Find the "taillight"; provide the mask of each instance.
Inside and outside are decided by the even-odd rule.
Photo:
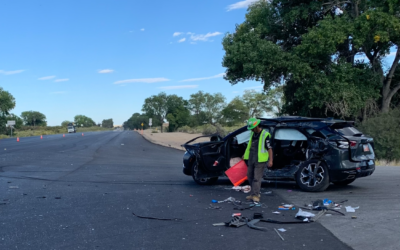
[[[353,148],[357,146],[357,142],[355,141],[350,141],[350,147]]]

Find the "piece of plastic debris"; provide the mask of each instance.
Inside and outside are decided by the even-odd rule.
[[[260,219],[254,219],[248,222],[247,223],[248,227],[249,227],[256,230],[265,231],[267,230],[267,228],[255,226],[256,223],[260,222]]]
[[[173,221],[177,220],[181,220],[183,219],[175,218],[160,218],[152,217],[142,216],[136,215],[136,214],[132,212],[133,215],[139,218],[148,219],[158,220]]]
[[[332,214],[325,214],[325,216],[332,216]]]
[[[306,218],[302,221],[307,222],[310,220],[307,218]]]
[[[212,200],[212,203],[218,203],[218,201],[216,200]]]
[[[271,213],[277,214],[280,214],[280,212],[276,211]]]
[[[288,208],[292,208],[294,205],[289,204],[285,204],[284,206],[283,204],[283,207]]]
[[[224,226],[227,224],[225,223],[214,223],[213,226]]]
[[[281,232],[285,232],[288,231],[283,228],[279,228],[281,229],[276,229]]]
[[[209,206],[210,209],[222,209],[222,207],[218,206],[213,206],[211,203]]]
[[[233,212],[232,217],[238,216],[241,216],[243,214],[239,213],[234,213]]]
[[[360,207],[356,207],[346,206],[345,209],[346,207],[346,212],[356,212],[354,211]]]
[[[10,189],[18,189],[20,187],[16,186],[9,186]]]
[[[274,228],[274,229],[281,239],[284,241],[284,238],[281,236],[277,230],[277,229]]]
[[[271,194],[272,194],[272,191],[268,191],[266,192],[262,193],[264,194],[268,194],[266,195]]]
[[[228,198],[222,201],[217,201],[218,203],[229,202],[234,202],[237,200],[235,198],[231,197]]]
[[[279,205],[278,210],[295,210],[295,207],[291,206],[293,207],[288,207],[280,206]]]
[[[315,215],[315,214],[308,212],[304,211],[299,208],[299,209],[298,213],[294,216],[297,217],[303,217],[307,218],[314,217]]]
[[[234,227],[240,227],[247,224],[248,220],[248,219],[244,217],[240,217],[234,216],[236,217],[233,217],[231,221],[228,223],[226,223],[227,226]]]
[[[47,197],[45,196],[39,196],[35,198],[43,198],[43,199]]]
[[[353,216],[350,218],[354,219],[357,219],[357,216]]]
[[[327,206],[331,204],[332,202],[332,201],[328,199],[324,199],[323,202],[324,205]]]

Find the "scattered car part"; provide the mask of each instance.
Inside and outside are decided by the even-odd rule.
[[[267,228],[255,226],[256,223],[260,222],[260,219],[254,219],[252,220],[248,222],[247,221],[247,226],[253,229],[263,231],[267,231]]]
[[[274,227],[274,229],[281,239],[284,241],[284,239],[276,229]]]
[[[154,217],[142,216],[136,215],[133,211],[132,213],[133,215],[139,218],[148,219],[159,220],[170,221],[174,221],[181,220],[183,219],[175,218],[160,218]]]

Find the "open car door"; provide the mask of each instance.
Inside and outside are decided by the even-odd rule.
[[[215,141],[217,142],[212,142],[206,143],[201,146],[199,150],[202,165],[205,170],[213,172],[223,170],[227,169],[226,168],[226,159],[224,155],[223,156],[223,152],[225,152],[224,147],[225,146],[224,141]]]

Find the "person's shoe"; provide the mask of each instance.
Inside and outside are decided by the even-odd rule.
[[[259,195],[254,195],[252,198],[253,201],[256,202],[260,202],[260,198]]]
[[[250,195],[246,197],[246,200],[253,200],[253,195]]]

